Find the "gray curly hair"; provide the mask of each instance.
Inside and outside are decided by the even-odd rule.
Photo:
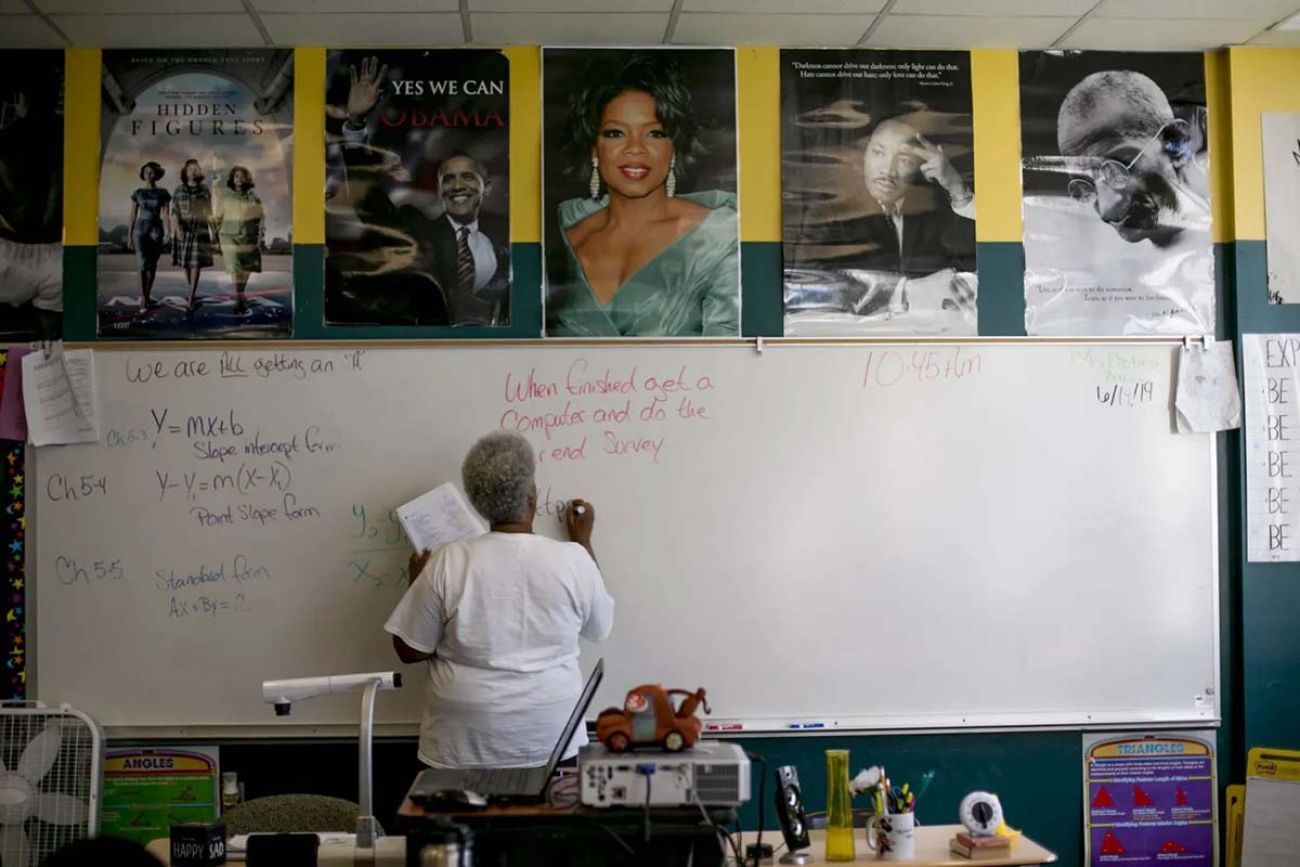
[[[529,497],[533,489],[535,469],[535,458],[533,449],[526,438],[517,433],[494,432],[479,439],[469,450],[462,465],[462,479],[466,493],[472,504],[491,524],[522,520],[526,517]]]

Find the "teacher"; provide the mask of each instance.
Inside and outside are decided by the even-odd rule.
[[[509,432],[483,436],[469,451],[462,466],[463,485],[472,505],[490,522],[490,533],[411,556],[412,584],[384,625],[402,662],[428,664],[428,697],[420,728],[419,757],[428,766],[448,768],[532,767],[545,765],[582,690],[578,638],[602,641],[612,630],[613,601],[606,591],[590,541],[595,512],[586,501],[573,500],[566,509],[565,522],[571,544],[548,539],[532,532],[537,504],[534,449],[524,437]],[[588,739],[581,726],[562,757],[569,760]]]

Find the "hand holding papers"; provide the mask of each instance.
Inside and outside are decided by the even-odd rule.
[[[465,500],[459,490],[451,483],[444,483],[425,494],[397,508],[397,516],[408,539],[417,552],[434,549],[451,541],[482,535],[487,529]]]

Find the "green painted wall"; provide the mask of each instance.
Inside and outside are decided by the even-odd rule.
[[[1300,631],[1296,619],[1300,612],[1300,564],[1246,563],[1243,548],[1240,557],[1242,576],[1240,607],[1240,652],[1244,748],[1259,746],[1300,749]],[[1268,305],[1266,244],[1262,241],[1236,241],[1230,258],[1235,271],[1234,333],[1300,332],[1300,305]],[[1240,527],[1245,527],[1245,451],[1239,447],[1235,455],[1238,469],[1237,498],[1232,513]]]

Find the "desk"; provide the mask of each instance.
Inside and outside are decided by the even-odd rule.
[[[950,853],[949,844],[953,836],[964,829],[959,825],[917,826],[915,858],[905,861],[882,861],[866,846],[866,830],[855,829],[856,863],[889,864],[904,864],[916,867],[1016,867],[1054,863],[1058,860],[1055,854],[1024,836],[1015,841],[1006,857],[969,859]],[[811,847],[805,851],[813,857],[811,864],[820,865],[828,863],[824,859],[825,831],[815,830],[810,832]],[[763,837],[775,847],[780,846],[783,840],[779,831],[765,831]],[[742,837],[742,846],[757,839],[754,832],[746,832]],[[773,860],[766,863],[777,863]]]
[[[581,865],[654,865],[692,864],[698,867],[721,867],[724,863],[720,839],[711,826],[704,823],[698,808],[652,808],[649,812],[650,840],[646,839],[645,813],[641,809],[627,808],[598,809],[579,806],[554,807],[546,804],[502,806],[462,813],[434,812],[412,803],[407,797],[397,811],[396,834],[417,835],[422,823],[444,818],[468,826],[474,833],[475,867],[491,867],[498,864],[573,867]],[[709,813],[714,822],[724,826],[736,821],[734,808],[710,808]]]

